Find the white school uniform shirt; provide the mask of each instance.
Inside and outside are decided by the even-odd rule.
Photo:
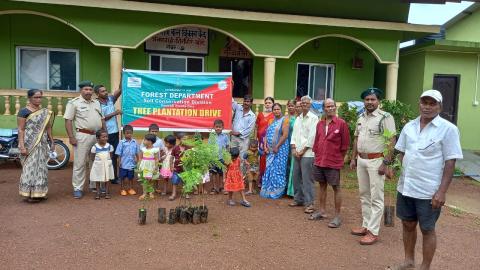
[[[462,159],[463,155],[459,138],[459,131],[457,127],[448,121],[442,118],[438,115],[420,131],[420,117],[406,124],[401,133],[395,148],[404,153],[402,168],[402,172],[397,187],[398,192],[405,196],[420,199],[432,199],[433,195],[437,192],[441,183],[445,161],[455,159]]]
[[[292,132],[292,135],[290,143],[291,145],[295,145],[297,153],[298,152],[302,151],[305,147],[309,148],[302,157],[314,157],[314,153],[313,153],[312,149],[314,142],[316,133],[316,129],[319,118],[313,113],[310,110],[305,116],[301,114],[296,118]]]

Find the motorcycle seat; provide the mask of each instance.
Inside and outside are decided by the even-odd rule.
[[[11,137],[18,134],[18,129],[8,129],[0,128],[0,137]]]

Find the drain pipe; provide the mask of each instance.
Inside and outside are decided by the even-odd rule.
[[[480,54],[478,54],[477,57],[476,77],[475,88],[475,94],[473,102],[473,106],[477,106],[479,105],[479,101],[477,100],[478,90],[479,77],[480,61]]]

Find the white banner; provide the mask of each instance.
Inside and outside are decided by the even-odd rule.
[[[174,52],[198,54],[208,54],[208,29],[197,27],[183,27],[167,30],[157,34],[146,41],[146,50],[151,51]]]

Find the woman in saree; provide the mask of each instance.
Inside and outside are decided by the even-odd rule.
[[[49,150],[54,148],[52,133],[52,112],[47,109],[41,107],[43,92],[37,89],[32,89],[27,92],[28,104],[18,112],[17,118],[18,128],[18,143],[21,156],[22,170],[19,186],[19,194],[24,197],[27,201],[32,202],[43,200],[47,198],[48,186],[47,176],[48,172],[47,163],[49,154]]]
[[[288,101],[287,105],[289,121],[289,133],[288,140],[290,143],[291,139],[292,133],[296,117],[302,113],[302,109],[301,102],[302,101],[294,99]],[[287,195],[293,197],[294,195],[293,178],[293,167],[294,159],[291,155],[291,151],[289,151],[289,156],[287,168],[288,184],[287,191]],[[291,150],[290,148],[289,146],[289,150]]]
[[[259,113],[256,120],[257,134],[256,132],[257,139],[259,143],[259,149],[264,152],[264,144],[263,144],[266,133],[268,127],[272,122],[274,118],[272,111],[272,106],[274,103],[274,99],[271,97],[266,97],[264,100],[264,107],[263,112]],[[261,186],[262,179],[262,175],[263,175],[265,171],[266,159],[265,155],[261,155],[260,159],[259,168],[259,176],[258,185]]]
[[[285,193],[286,185],[286,171],[289,152],[289,143],[288,139],[289,131],[289,124],[288,117],[283,116],[280,104],[275,103],[272,108],[273,108],[274,120],[268,128],[266,133],[265,140],[266,168],[263,179],[260,195],[265,198],[276,199],[280,198]]]

